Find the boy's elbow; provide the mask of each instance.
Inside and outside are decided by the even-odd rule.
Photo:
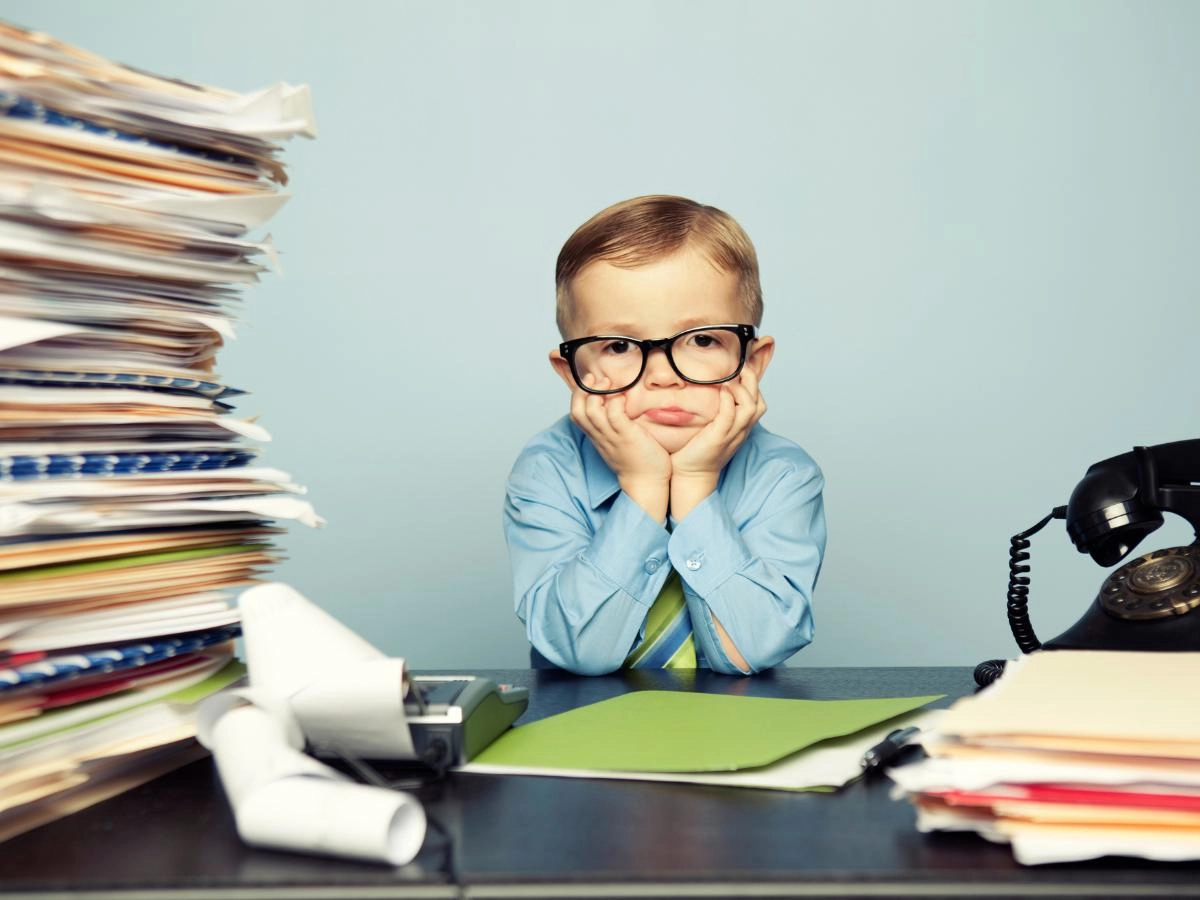
[[[535,643],[535,647],[541,655],[554,665],[573,674],[592,676],[610,674],[620,669],[624,661],[624,656],[615,659],[605,655],[586,651],[576,647],[563,648],[552,646],[539,646]]]
[[[811,643],[813,636],[811,621],[806,621],[796,628],[780,636],[780,640],[765,643],[754,648],[749,652],[743,652],[744,661],[749,665],[749,672],[731,666],[727,673],[744,675],[757,674],[783,664],[791,657]]]
[[[575,674],[591,676],[607,675],[619,670],[623,661],[617,661],[615,664],[610,661],[590,661],[578,661],[575,667],[566,667]]]
[[[744,669],[740,667],[730,659],[722,657],[708,660],[709,666],[712,670],[720,674],[739,676],[745,676],[756,674],[758,670],[747,659],[746,661],[748,668]]]

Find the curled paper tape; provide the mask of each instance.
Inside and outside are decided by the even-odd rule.
[[[248,844],[402,865],[409,862],[417,855],[424,841],[426,821],[422,806],[409,795],[380,788],[297,775],[265,785],[248,798],[237,813],[237,826],[240,835]]]
[[[284,704],[302,732],[309,749],[319,755],[343,755],[373,759],[415,759],[415,752],[405,713],[404,699],[409,684],[404,660],[388,656],[288,585],[270,582],[244,591],[239,598],[247,663],[256,697],[270,698],[272,704]]]
[[[251,688],[234,688],[225,690],[204,700],[198,708],[196,715],[197,739],[207,748],[214,750],[212,734],[217,723],[227,712],[240,707],[253,706],[267,714],[275,723],[276,728],[267,739],[276,740],[275,731],[278,730],[278,737],[286,746],[299,750],[304,749],[305,741],[298,722],[291,712],[286,702],[274,699],[269,695]]]
[[[267,709],[252,703],[254,691],[242,691],[211,698],[201,710],[199,728],[201,742],[212,751],[242,839],[251,845],[401,865],[413,860],[423,844],[426,828],[426,816],[419,802],[408,794],[353,783],[340,773],[301,752],[304,738],[287,708]]]
[[[319,755],[333,754],[372,759],[414,759],[415,752],[405,714],[404,697],[407,687],[405,663],[402,659],[382,658],[352,663],[291,695],[289,705],[292,714],[299,723],[310,749]]]

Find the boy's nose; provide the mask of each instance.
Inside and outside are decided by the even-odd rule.
[[[646,368],[643,378],[645,385],[653,387],[664,387],[681,385],[683,381],[675,371],[667,358],[665,350],[656,348],[649,353],[646,362]]]

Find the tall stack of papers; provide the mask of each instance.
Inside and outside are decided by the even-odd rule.
[[[0,23],[0,838],[158,773],[192,743],[191,705],[241,674],[231,648],[239,627],[234,594],[278,559],[272,541],[281,520],[321,523],[288,474],[257,465],[258,444],[270,438],[260,426],[234,415],[231,400],[241,392],[222,384],[214,369],[216,352],[230,336],[240,288],[254,282],[274,253],[269,241],[248,236],[286,201],[276,139],[314,134],[307,89],[281,85],[247,95],[165,79],[119,65],[48,37]]]
[[[937,729],[921,740],[931,758],[888,773],[916,806],[920,830],[967,830],[1012,845],[1016,860],[1026,864],[1070,861],[1115,855],[1161,860],[1200,860],[1200,670],[1200,654],[1097,651],[1039,652],[1010,664],[1004,675],[988,689],[951,707]]]

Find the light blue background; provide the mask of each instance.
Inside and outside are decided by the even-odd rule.
[[[275,438],[264,459],[305,483],[328,528],[292,530],[278,574],[385,649],[420,667],[475,668],[525,665],[527,644],[512,611],[500,517],[504,478],[524,441],[566,410],[567,393],[544,359],[558,338],[553,326],[553,261],[562,242],[585,218],[615,200],[650,192],[680,193],[725,208],[744,224],[761,254],[767,330],[780,348],[765,382],[769,428],[800,441],[825,468],[830,542],[816,603],[817,640],[793,665],[962,664],[1016,652],[1004,616],[1008,538],[1065,500],[1090,463],[1134,446],[1196,436],[1200,194],[1200,4],[1184,2],[641,2],[591,3],[62,2],[3,0],[0,16],[150,71],[245,91],[279,80],[311,84],[321,137],[287,146],[294,198],[270,226],[286,270],[246,293],[246,324],[219,360],[226,380],[253,392],[239,410],[258,414]],[[1054,524],[1034,540],[1032,615],[1041,637],[1052,637],[1076,620],[1105,575]],[[1177,518],[1143,549],[1187,542],[1191,533]]]

